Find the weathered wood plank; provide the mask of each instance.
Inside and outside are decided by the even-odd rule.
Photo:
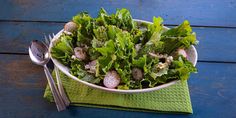
[[[84,11],[88,11],[91,15],[95,17],[99,9],[103,6],[110,13],[114,13],[117,8],[126,8],[130,10],[134,18],[142,19],[147,20],[151,20],[153,16],[161,16],[165,19],[165,23],[170,24],[177,24],[181,23],[184,19],[190,20],[192,25],[218,26],[236,27],[236,14],[234,13],[236,10],[236,0],[197,0],[199,1],[193,0],[151,0],[147,1],[141,0],[128,0],[124,1],[114,0],[82,0],[78,1],[70,0],[63,1],[51,0],[46,2],[43,0],[6,0],[1,0],[0,3],[1,4],[0,11],[0,20],[19,20],[50,21],[68,21],[73,16],[79,12]]]
[[[47,35],[54,32],[55,33],[59,31],[62,28],[63,24],[53,23],[31,23],[13,22],[0,22],[0,52],[8,52],[27,53],[28,51],[28,46],[30,45],[30,41],[33,40],[40,40],[44,41],[44,34]]]
[[[217,117],[221,118],[225,117],[230,118],[236,117],[236,114],[232,113],[236,111],[236,107],[234,105],[236,102],[236,90],[235,83],[236,85],[236,80],[234,79],[236,75],[235,70],[236,72],[236,64],[216,63],[198,63],[197,67],[199,71],[198,74],[195,74],[191,76],[189,83],[190,91],[194,114],[194,117],[200,117],[200,118],[204,117],[208,118],[213,117]]]
[[[49,103],[43,99],[43,95],[44,89],[46,85],[46,81],[44,73],[42,68],[31,63],[29,57],[26,55],[6,55],[0,54],[0,101],[1,105],[0,110],[0,118],[10,118],[15,117],[30,118],[35,117],[42,118],[47,117],[54,118],[62,118],[66,117],[69,118],[76,117],[85,118],[89,117],[92,118],[96,118],[100,117],[105,118],[115,117],[134,118],[149,117],[147,118],[162,117],[206,117],[210,118],[219,117],[236,117],[235,113],[236,111],[236,90],[235,88],[236,82],[235,78],[236,74],[236,64],[216,63],[206,63],[200,62],[197,66],[199,70],[199,74],[193,74],[189,80],[190,90],[193,107],[194,115],[179,115],[161,114],[155,113],[137,112],[133,112],[113,110],[93,108],[81,107],[71,107],[67,110],[63,112],[59,113],[56,111],[56,107],[53,103]]]
[[[64,23],[48,23],[28,22],[0,22],[0,35],[0,53],[28,53],[28,47],[30,43],[30,41],[35,39],[40,40],[44,40],[44,34],[56,33],[57,32],[62,28]],[[236,43],[236,29],[232,28],[224,28],[194,27],[193,30],[197,33],[197,37],[200,42],[200,43],[197,47],[199,54],[199,58],[200,60],[209,61],[230,61],[235,62],[236,60],[236,49],[235,51]]]

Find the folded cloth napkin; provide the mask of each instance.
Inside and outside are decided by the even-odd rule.
[[[92,88],[82,84],[68,77],[60,72],[60,76],[66,93],[71,101],[71,105],[78,106],[85,106],[101,108],[106,108],[122,110],[137,111],[150,111],[154,112],[177,113],[192,113],[192,108],[190,98],[187,81],[183,82],[179,82],[176,84],[166,88],[152,92],[144,93],[126,94],[112,93]],[[48,86],[47,87],[44,94],[45,98],[50,101],[53,102],[53,97],[50,90]],[[55,74],[53,74],[53,77],[55,77]]]

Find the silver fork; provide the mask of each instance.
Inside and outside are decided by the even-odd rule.
[[[69,106],[70,102],[66,94],[65,93],[62,83],[60,77],[59,70],[55,65],[54,67],[56,76],[58,88],[59,90],[59,92],[66,106]],[[51,41],[55,35],[53,33],[52,36],[50,34],[47,39],[46,35],[44,35],[46,44],[49,45]]]

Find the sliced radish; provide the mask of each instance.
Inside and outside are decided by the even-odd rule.
[[[143,73],[141,69],[137,68],[133,68],[132,71],[132,75],[134,80],[141,80],[143,77]]]
[[[85,65],[85,69],[90,70],[87,72],[92,73],[96,73],[96,62],[97,64],[96,60],[94,60]]]
[[[186,58],[187,58],[187,54],[185,50],[183,49],[178,49],[178,51],[177,51],[179,55],[181,55]]]
[[[86,58],[86,54],[83,49],[84,48],[79,47],[75,47],[77,48],[74,48],[75,57],[81,60],[85,60]]]
[[[110,71],[106,74],[104,79],[103,82],[104,86],[108,88],[114,88],[118,86],[120,82],[120,77],[116,71],[112,70],[113,71]]]
[[[64,31],[65,33],[70,34],[77,30],[78,26],[77,28],[77,24],[71,21],[67,23],[66,23],[64,27]]]

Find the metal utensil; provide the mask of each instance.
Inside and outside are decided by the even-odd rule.
[[[61,95],[64,102],[66,106],[69,106],[70,102],[66,94],[65,93],[62,83],[60,78],[59,69],[56,67],[54,67],[54,68],[56,75],[57,83],[60,95]]]
[[[60,78],[59,69],[55,66],[54,65],[54,70],[56,75],[57,83],[57,84],[59,91],[60,95],[61,95],[64,102],[66,106],[69,106],[70,102],[66,94],[65,93],[62,83]],[[49,35],[48,38],[45,36],[43,37],[45,37],[45,41],[47,45],[49,45],[54,36],[54,34],[51,35],[53,36]]]
[[[50,59],[49,56],[48,51],[48,47],[43,43],[39,41],[35,40],[34,39],[31,43],[30,47],[29,48],[29,55],[32,61],[32,62],[36,64],[44,67],[44,69],[49,85],[54,98],[54,100],[56,104],[58,111],[62,111],[62,110],[66,109],[66,107],[64,103],[62,98],[57,89],[54,81],[50,73],[46,64],[47,64]]]

